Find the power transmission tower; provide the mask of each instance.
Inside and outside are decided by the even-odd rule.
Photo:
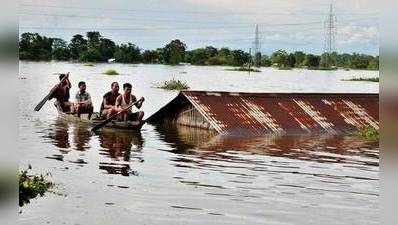
[[[337,19],[334,13],[333,8],[333,3],[330,3],[329,13],[325,22],[325,37],[324,54],[325,52],[328,59],[327,62],[327,66],[331,66],[332,61],[331,63],[330,57],[332,53],[336,51],[336,37],[337,29],[336,25]]]
[[[253,45],[254,54],[253,56],[254,60],[254,64],[255,66],[259,66],[261,63],[261,49],[260,36],[258,28],[258,26],[256,23],[255,30],[255,35]]]
[[[336,27],[336,17],[333,10],[333,4],[330,4],[330,6],[329,13],[325,22],[325,45],[324,52],[327,53],[331,53],[336,50],[335,47]]]

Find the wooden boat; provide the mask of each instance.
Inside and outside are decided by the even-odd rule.
[[[97,112],[93,113],[90,120],[88,117],[88,114],[81,114],[79,118],[76,114],[75,114],[64,112],[57,108],[58,113],[60,117],[64,118],[66,120],[76,122],[81,122],[90,124],[90,125],[94,126],[104,121],[106,119],[101,118]],[[110,122],[104,126],[104,128],[117,129],[125,130],[130,131],[139,131],[145,123],[145,121],[142,122],[138,124],[137,122],[131,121],[116,121],[116,120]]]

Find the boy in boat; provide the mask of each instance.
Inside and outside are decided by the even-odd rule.
[[[92,113],[93,115],[93,108],[90,94],[86,91],[86,86],[85,82],[81,81],[78,84],[79,90],[76,95],[75,111],[76,111],[78,117],[80,117],[80,115],[84,113],[88,113],[89,114],[88,116],[90,120]]]
[[[69,80],[69,73],[65,74],[61,74],[59,75],[59,79],[60,81],[64,81],[59,85],[58,86],[54,92],[54,93],[50,98],[50,99],[55,98],[56,100],[56,104],[55,102],[56,107],[60,109],[63,112],[73,112],[73,103],[69,102],[70,94],[71,84]]]
[[[123,86],[124,93],[116,98],[116,106],[119,112],[121,111],[121,118],[125,121],[129,120],[130,121],[134,121],[138,123],[139,125],[142,121],[143,116],[144,118],[144,112],[142,111],[132,112],[131,108],[127,109],[123,109],[125,108],[131,104],[135,102],[136,102],[135,106],[139,109],[141,108],[142,104],[145,100],[142,96],[138,102],[135,96],[131,94],[132,92],[132,85],[129,83],[124,83]]]
[[[101,117],[104,117],[109,118],[109,116],[114,114],[117,113],[116,100],[120,95],[119,90],[119,85],[117,82],[113,82],[111,85],[111,91],[107,92],[103,97],[103,101],[101,105],[100,112]]]

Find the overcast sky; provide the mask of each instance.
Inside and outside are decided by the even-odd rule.
[[[143,49],[154,49],[163,46],[171,40],[177,38],[184,41],[190,49],[211,45],[217,47],[228,47],[248,51],[253,45],[255,25],[258,24],[261,38],[261,52],[268,54],[280,48],[290,51],[298,50],[315,53],[322,53],[324,46],[324,22],[329,11],[330,0],[178,0],[114,0],[110,1],[88,0],[83,1],[69,0],[40,0],[36,1],[19,1],[19,32],[35,32],[52,37],[58,37],[68,41],[75,34],[79,33],[84,34],[88,31],[96,30],[101,32],[102,36],[112,39],[118,43],[129,42],[136,44]],[[340,52],[357,52],[378,55],[379,49],[379,15],[378,2],[371,0],[334,0],[334,9],[337,21],[336,49]]]

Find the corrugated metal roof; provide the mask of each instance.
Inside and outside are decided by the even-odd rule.
[[[163,114],[172,108],[179,107],[179,102],[185,102],[189,101],[210,124],[213,129],[220,133],[245,133],[253,135],[259,135],[272,133],[276,134],[307,133],[327,133],[334,134],[350,132],[363,128],[365,126],[371,126],[377,129],[379,128],[379,99],[378,94],[341,94],[309,93],[242,93],[220,92],[188,91],[183,91],[170,103],[157,113],[147,119],[150,122],[159,119],[159,114]]]

